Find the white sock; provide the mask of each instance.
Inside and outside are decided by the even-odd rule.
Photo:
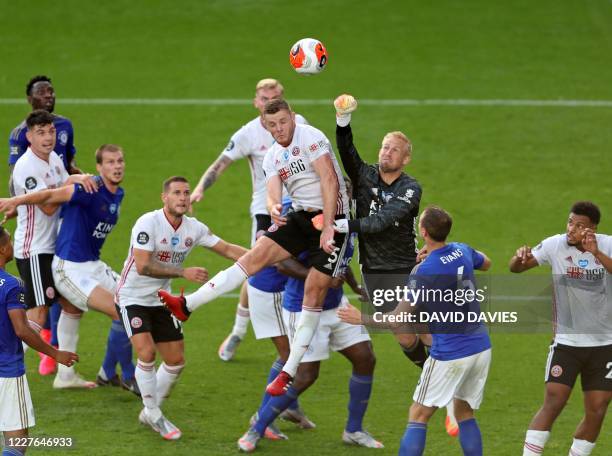
[[[156,389],[157,406],[160,407],[165,399],[168,398],[172,389],[184,367],[184,365],[169,366],[164,363],[163,362],[157,370],[156,379],[157,384]]]
[[[447,412],[447,416],[453,426],[458,426],[454,413],[454,399],[449,402],[449,403],[446,407]]]
[[[28,323],[31,328],[35,330],[34,331],[40,334],[42,327],[35,322],[31,320],[28,320]],[[22,342],[24,353],[30,347],[24,342]]]
[[[595,444],[588,441],[574,438],[573,443],[570,449],[568,456],[589,456],[594,448]]]
[[[162,414],[157,402],[157,385],[155,367],[155,362],[144,362],[138,359],[135,371],[135,378],[141,392],[142,400],[146,410],[147,415],[155,422]]]
[[[235,316],[235,320],[232,332],[233,335],[236,335],[242,339],[245,337],[250,319],[249,308],[247,307],[243,307],[241,303],[238,303]]]
[[[321,308],[315,308],[303,307],[294,337],[291,345],[291,349],[289,357],[282,370],[294,378],[298,367],[313,338],[319,322],[321,314]]]
[[[202,305],[207,303],[217,298],[221,295],[235,289],[249,277],[244,270],[238,263],[236,263],[225,270],[221,271],[195,292],[185,297],[186,301],[187,309],[192,312]]]
[[[525,441],[524,443],[523,456],[538,456],[543,453],[544,447],[550,436],[550,431],[527,430]]]
[[[76,352],[78,343],[81,314],[73,314],[62,311],[58,323],[57,329],[58,349],[63,351]],[[74,367],[68,367],[58,362],[58,375],[65,380],[70,378],[75,375]]]

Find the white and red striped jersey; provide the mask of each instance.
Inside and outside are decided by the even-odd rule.
[[[297,210],[312,209],[323,210],[323,202],[320,179],[312,164],[316,160],[325,155],[330,155],[338,184],[337,206],[336,215],[345,215],[349,213],[349,203],[342,172],[334,154],[331,144],[324,134],[319,130],[311,126],[298,124],[295,128],[292,142],[286,147],[274,142],[265,157],[263,166],[267,181],[272,177],[278,175],[283,183],[292,201],[293,208]]]
[[[115,299],[119,306],[137,305],[154,307],[162,305],[157,298],[157,291],[161,289],[170,290],[171,278],[156,278],[138,274],[133,254],[134,248],[151,252],[155,261],[172,266],[181,267],[185,259],[194,246],[212,247],[219,242],[220,238],[213,234],[207,226],[193,217],[183,216],[180,224],[176,227],[172,225],[166,216],[163,208],[145,214],[137,220],[132,230],[130,249],[117,288]]]
[[[51,216],[46,215],[37,205],[23,205],[18,207],[17,226],[14,237],[14,257],[24,259],[36,254],[53,254],[59,225],[59,209]],[[42,190],[61,187],[69,176],[65,169],[63,161],[55,152],[51,152],[48,162],[37,156],[29,147],[24,154],[18,159],[15,165],[12,176],[15,194],[17,196]]]
[[[556,343],[577,347],[586,347],[612,345],[612,276],[605,268],[591,253],[578,250],[575,246],[569,245],[565,234],[557,234],[546,239],[531,250],[539,265],[546,264],[551,265],[553,277],[553,320]],[[612,256],[612,236],[596,234],[598,249],[608,256]]]
[[[274,142],[274,137],[264,128],[260,115],[243,126],[236,132],[232,136],[228,145],[222,154],[234,161],[247,157],[251,173],[253,190],[252,200],[250,208],[251,217],[257,214],[268,214],[267,203],[265,177],[263,171],[263,162],[266,152]],[[297,123],[303,124],[307,124],[306,119],[297,113],[295,119]]]

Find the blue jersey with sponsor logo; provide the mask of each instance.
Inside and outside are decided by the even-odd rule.
[[[467,314],[476,315],[480,313],[479,300],[475,291],[474,270],[483,265],[484,257],[469,246],[461,243],[450,243],[442,248],[435,250],[421,263],[414,268],[409,279],[410,299],[417,307],[418,313],[425,313],[433,339],[430,355],[433,359],[446,361],[470,356],[481,352],[491,347],[486,326],[482,323],[469,318]],[[441,320],[451,315],[456,316],[463,313],[464,317],[458,316],[455,322]],[[419,290],[424,294],[418,295]]]
[[[81,186],[77,184],[71,200],[63,205],[61,214],[63,218],[56,242],[55,255],[62,259],[74,262],[94,261],[99,259],[102,246],[107,236],[117,223],[120,207],[124,194],[123,189],[119,188],[114,194],[107,189],[100,176],[95,177],[98,184],[98,192],[88,193]]]
[[[291,312],[300,312],[302,308],[302,303],[304,295],[304,281],[296,278],[290,277],[287,282],[283,298],[283,307]],[[337,308],[340,304],[343,293],[342,287],[338,288],[332,288],[328,289],[323,306],[323,311]],[[354,251],[355,241],[357,233],[352,233],[347,241],[347,245],[344,256],[340,258],[341,264],[339,270],[340,274],[343,274],[349,266]],[[308,252],[302,252],[297,258],[305,267],[311,267],[307,260],[308,256]]]
[[[67,171],[69,171],[70,163],[76,154],[76,149],[74,145],[74,136],[73,127],[69,119],[59,115],[53,114],[54,118],[54,125],[56,129],[56,142],[54,150],[62,160]],[[30,145],[26,137],[27,127],[24,120],[11,133],[9,139],[9,165],[14,165],[17,161],[25,152]]]
[[[19,377],[25,374],[24,357],[22,342],[17,336],[15,332],[8,311],[16,309],[26,310],[24,290],[20,280],[0,268],[0,377],[6,378],[13,377]]]

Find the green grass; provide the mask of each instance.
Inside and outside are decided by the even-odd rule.
[[[182,174],[194,181],[223,148],[232,132],[256,115],[250,106],[110,106],[62,104],[62,98],[251,98],[256,80],[271,76],[285,83],[287,99],[331,99],[345,90],[362,99],[561,99],[612,100],[612,4],[606,0],[485,2],[343,1],[282,2],[275,0],[186,1],[175,5],[157,1],[63,2],[53,4],[37,1],[24,4],[0,0],[0,98],[21,98],[27,80],[36,73],[50,74],[58,94],[57,111],[73,119],[79,163],[85,170],[94,171],[93,150],[104,141],[121,144],[127,153],[126,196],[119,223],[105,245],[102,258],[119,271],[127,253],[130,228],[142,213],[159,207],[160,182],[169,175]],[[380,138],[389,130],[403,129],[414,142],[414,158],[408,169],[424,186],[422,206],[433,202],[447,208],[455,217],[452,239],[467,242],[491,255],[494,274],[505,274],[508,259],[521,243],[535,244],[549,235],[563,231],[568,210],[574,199],[593,199],[604,212],[600,232],[612,233],[612,188],[609,184],[612,110],[604,107],[364,106],[353,117],[356,143],[366,160],[375,161]],[[233,363],[220,363],[215,349],[231,327],[235,299],[225,299],[205,307],[186,326],[187,368],[164,410],[184,431],[183,440],[169,444],[136,423],[140,404],[128,394],[112,389],[78,392],[52,392],[50,379],[37,376],[37,356],[27,354],[28,375],[37,416],[33,435],[73,436],[77,448],[69,454],[234,454],[236,442],[259,401],[274,351],[268,342],[256,342],[249,334]],[[543,370],[550,334],[495,334],[492,370],[479,418],[487,455],[519,455],[526,427],[543,398]],[[290,441],[261,443],[262,454],[337,454],[370,453],[342,446],[340,437],[346,415],[349,366],[339,355],[324,364],[319,381],[301,400],[318,428],[304,433],[285,425]],[[378,360],[374,390],[366,420],[367,428],[387,445],[382,454],[396,454],[419,372],[406,361],[390,336],[376,333],[373,337]],[[250,180],[246,162],[234,164],[199,204],[196,215],[226,240],[246,245],[250,236]],[[292,43],[305,35],[322,39],[330,53],[330,65],[320,76],[305,78],[292,72],[286,55]],[[102,316],[91,314],[84,317],[79,348],[81,373],[94,377],[102,357],[108,325]],[[565,454],[581,414],[581,393],[577,390],[555,426],[546,454]],[[429,426],[427,455],[460,454],[459,444],[443,434],[441,414]],[[334,125],[332,107],[295,104],[294,108],[333,139]],[[5,136],[29,112],[25,101],[22,105],[0,104],[0,130]],[[230,263],[200,250],[187,261],[217,271]],[[609,421],[604,426],[594,454],[605,455],[612,451],[612,434]],[[33,449],[34,454],[59,452]],[[8,178],[3,167],[0,182]]]

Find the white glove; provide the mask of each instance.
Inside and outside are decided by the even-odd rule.
[[[336,110],[336,116],[337,124],[342,127],[346,126],[350,123],[351,117],[351,113],[357,109],[357,100],[352,96],[348,94],[343,94],[336,98],[334,102],[334,106]]]
[[[349,231],[348,219],[339,219],[334,221],[334,230],[339,233],[348,233]]]

